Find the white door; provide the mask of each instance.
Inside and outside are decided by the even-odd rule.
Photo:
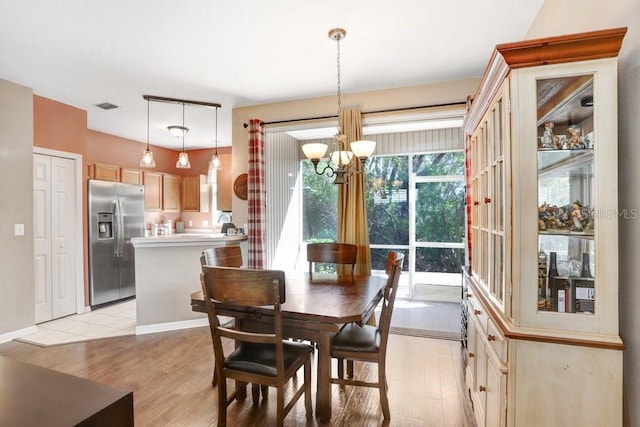
[[[35,260],[34,264],[35,274],[35,322],[39,323],[76,313],[75,252],[74,224],[76,220],[74,211],[75,203],[75,160],[39,154],[34,154],[34,244]]]

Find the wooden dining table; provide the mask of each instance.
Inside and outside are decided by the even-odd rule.
[[[318,343],[316,409],[316,415],[321,422],[329,422],[331,418],[331,361],[330,348],[332,336],[339,331],[342,324],[355,322],[361,324],[366,323],[372,315],[382,296],[387,279],[385,275],[359,276],[314,273],[312,280],[307,272],[286,273],[286,287],[285,303],[281,305],[284,336],[311,341]],[[236,328],[245,328],[259,331],[261,326],[273,321],[269,319],[270,312],[268,308],[242,310],[232,307],[220,307],[218,314],[236,318]],[[206,312],[201,291],[191,293],[192,310],[198,312]]]

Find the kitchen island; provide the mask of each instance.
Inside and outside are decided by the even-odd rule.
[[[160,236],[132,238],[135,255],[136,307],[137,316],[136,335],[208,325],[207,316],[191,311],[190,294],[201,289],[200,280],[201,267],[200,256],[204,250],[217,246],[241,246],[244,264],[247,265],[247,236],[243,235],[228,236],[223,234],[172,234]]]

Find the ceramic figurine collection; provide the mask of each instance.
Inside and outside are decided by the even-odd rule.
[[[584,136],[581,128],[577,125],[570,125],[567,129],[565,135],[558,135],[554,134],[554,130],[555,126],[553,122],[545,122],[543,134],[539,139],[538,146],[539,149],[548,150],[564,150],[587,149],[592,149],[594,144],[592,133],[590,133]]]

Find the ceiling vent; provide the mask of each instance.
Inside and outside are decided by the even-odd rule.
[[[96,106],[104,110],[109,110],[113,109],[118,108],[118,106],[107,102],[99,104],[96,105]]]

